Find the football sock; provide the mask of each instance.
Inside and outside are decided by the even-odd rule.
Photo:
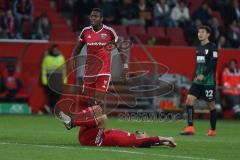
[[[188,126],[193,126],[194,114],[194,107],[191,105],[187,105],[187,120]]]
[[[216,129],[216,119],[217,121],[216,109],[214,109],[210,111],[210,121],[211,129],[214,130]]]

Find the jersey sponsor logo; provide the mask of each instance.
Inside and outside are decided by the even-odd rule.
[[[197,56],[197,63],[205,63],[205,56]]]
[[[105,80],[104,81],[104,85],[107,85],[107,82],[109,81]]]
[[[104,85],[102,85],[102,88],[104,88],[104,90],[107,86],[107,82],[109,81],[105,80],[104,81]]]
[[[218,57],[218,52],[217,51],[213,51],[213,57],[216,58]]]
[[[87,43],[87,46],[105,46],[106,44],[107,43],[98,42],[94,42],[92,43]]]
[[[102,39],[106,39],[107,35],[108,34],[102,33],[101,36]]]
[[[205,49],[204,52],[205,55],[207,55],[209,51],[208,49]]]

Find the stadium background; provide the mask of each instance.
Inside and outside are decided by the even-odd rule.
[[[0,108],[1,116],[1,130],[0,139],[3,150],[4,159],[12,158],[16,159],[22,151],[21,148],[29,149],[27,144],[31,144],[33,148],[37,147],[44,148],[41,144],[46,144],[55,149],[57,155],[61,149],[61,144],[71,144],[73,148],[78,144],[75,141],[74,132],[69,135],[65,135],[63,129],[57,124],[56,120],[49,117],[37,117],[11,116],[8,114],[39,114],[42,110],[47,98],[40,80],[41,78],[41,64],[46,50],[54,44],[58,44],[60,50],[66,59],[70,58],[72,49],[74,46],[80,30],[88,24],[87,17],[93,7],[103,6],[100,0],[91,1],[71,0],[32,0],[33,9],[32,14],[34,20],[45,12],[51,23],[51,30],[48,37],[37,38],[33,36],[34,21],[24,21],[21,38],[17,36],[17,31],[0,39],[0,74],[6,69],[6,64],[10,61],[14,61],[21,76],[20,77],[24,85],[16,96],[22,102],[1,102]],[[166,26],[158,26],[154,25],[154,15],[153,11],[157,1],[149,0],[147,3],[149,7],[145,14],[150,12],[152,19],[145,17],[146,21],[144,25],[123,25],[121,21],[122,16],[115,13],[114,21],[105,23],[113,27],[116,31],[118,35],[125,39],[130,39],[133,43],[129,53],[129,62],[154,62],[161,63],[168,67],[168,73],[163,75],[163,79],[172,83],[176,89],[174,93],[160,97],[155,97],[150,100],[140,100],[137,106],[133,108],[122,105],[116,109],[116,113],[160,112],[183,113],[182,105],[188,88],[194,72],[194,60],[197,22],[194,15],[203,5],[203,0],[188,0],[184,1],[190,13],[189,30],[185,30],[186,27],[175,25],[174,27]],[[183,149],[173,152],[177,155],[181,155],[184,157],[179,156],[171,157],[171,151],[162,151],[158,155],[158,150],[154,149],[149,156],[153,159],[159,158],[166,159],[209,159],[205,157],[216,159],[237,159],[239,142],[236,131],[239,127],[239,121],[220,121],[219,128],[221,136],[213,141],[207,139],[208,146],[206,146],[204,138],[202,135],[206,128],[207,122],[203,121],[197,122],[200,132],[193,141],[200,143],[200,147],[193,144],[188,139],[177,136],[177,132],[183,127],[183,123],[161,123],[160,125],[155,122],[147,123],[149,122],[138,123],[125,121],[121,122],[114,118],[110,118],[110,126],[114,128],[115,126],[132,131],[138,127],[142,128],[153,134],[162,134],[166,135],[170,134],[176,137],[182,145]],[[240,61],[240,53],[239,49],[240,43],[240,33],[238,32],[238,41],[232,45],[232,40],[228,33],[232,25],[233,19],[238,23],[237,28],[239,29],[240,16],[230,16],[234,11],[232,5],[234,1],[226,0],[219,1],[215,0],[207,0],[206,2],[211,10],[211,14],[207,15],[209,21],[205,22],[215,31],[214,25],[211,20],[215,17],[219,23],[218,30],[222,32],[216,37],[210,37],[219,47],[219,57],[217,69],[217,82],[219,90],[222,107],[219,113],[219,118],[226,119],[234,119],[234,114],[231,108],[229,109],[221,92],[221,74],[223,70],[227,65],[230,59],[234,58]],[[110,0],[105,2],[112,11],[118,12],[118,8],[121,8],[123,2],[119,0]],[[5,12],[13,7],[14,0],[0,0],[0,8]],[[199,109],[196,114],[197,118],[205,119],[209,116],[204,104],[200,103]],[[130,153],[125,153],[127,158],[134,159],[141,159],[141,152],[149,154],[149,150],[141,150]],[[56,127],[56,131],[63,132],[57,136],[53,133],[49,132],[45,134],[40,131],[46,127],[49,131]],[[40,132],[40,138],[34,138],[33,134],[30,130],[34,129],[35,124],[39,125],[39,128],[35,128],[36,132]],[[178,1],[172,0],[167,2],[171,11]],[[72,74],[69,78],[69,83],[76,83],[76,74]],[[115,157],[114,151],[103,151],[109,154],[106,159]],[[11,155],[4,146],[17,151],[19,153]],[[225,44],[220,44],[220,36],[224,36],[226,40]],[[44,149],[43,150],[48,157],[42,157],[47,160],[52,154]],[[225,151],[224,147],[219,147],[218,150],[211,149],[218,146],[225,146],[230,149]],[[113,71],[115,73],[119,72],[121,68],[115,67]],[[24,127],[26,131],[20,132],[22,126],[26,125],[30,127]],[[188,146],[196,149],[192,154]],[[41,154],[31,150],[36,157]],[[82,154],[92,148],[79,151]],[[129,67],[132,72],[137,68]],[[159,125],[159,128],[155,130],[154,125]],[[66,136],[67,141],[65,142],[62,136]],[[207,150],[211,150],[205,154],[201,154]],[[228,136],[234,137],[229,141]],[[123,150],[118,153],[123,153],[127,150]],[[137,5],[138,1],[132,1]],[[53,140],[50,136],[56,136]],[[207,147],[203,151],[201,147]],[[133,18],[142,19],[138,16]],[[88,153],[98,153],[98,151],[92,152]],[[5,97],[1,92],[0,96]],[[186,33],[191,33],[191,37]],[[61,139],[57,143],[57,138]],[[210,153],[215,151],[217,154]],[[132,0],[126,0],[127,3]],[[25,159],[31,159],[31,156]],[[20,146],[16,146],[19,142]]]
[[[197,21],[204,17],[208,19],[206,22],[202,22],[202,25],[206,23],[212,27],[214,38],[212,35],[211,40],[219,44],[218,42],[221,36],[225,36],[229,45],[222,47],[227,47],[230,49],[222,49],[220,46],[220,53],[217,70],[217,84],[221,89],[221,73],[226,66],[230,59],[235,58],[239,60],[239,53],[238,49],[232,49],[228,47],[232,47],[230,37],[228,36],[232,21],[238,21],[239,17],[233,15],[231,10],[234,5],[234,1],[182,1],[188,9],[190,17],[187,23],[193,30],[188,30],[189,27],[180,25],[176,23],[174,27],[167,26],[163,24],[159,26],[154,25],[155,15],[155,7],[159,1],[144,1],[146,6],[145,10],[135,9],[138,5],[140,9],[140,2],[128,0],[122,1],[66,1],[62,0],[54,1],[35,0],[31,2],[32,7],[31,14],[35,20],[45,12],[49,19],[52,28],[49,34],[49,39],[43,37],[35,38],[32,35],[34,34],[33,29],[35,25],[35,21],[27,20],[23,21],[21,35],[21,40],[18,35],[18,29],[13,30],[14,37],[9,37],[1,40],[1,72],[3,72],[6,64],[6,58],[15,58],[24,86],[17,96],[25,98],[34,114],[40,111],[43,106],[46,102],[46,96],[40,81],[41,77],[41,64],[46,50],[53,44],[59,44],[59,48],[66,59],[70,58],[72,48],[73,48],[80,30],[88,24],[87,16],[93,7],[102,7],[106,13],[105,18],[109,18],[109,12],[114,10],[112,21],[106,21],[105,23],[113,27],[121,38],[132,41],[133,45],[129,53],[129,61],[141,63],[145,61],[161,63],[168,67],[168,73],[165,79],[174,79],[173,85],[179,90],[178,95],[172,95],[153,102],[147,105],[154,105],[156,111],[163,108],[175,111],[179,111],[179,106],[184,102],[184,95],[182,94],[188,87],[176,84],[185,82],[175,77],[182,77],[191,80],[193,76],[194,68],[194,48],[190,47],[193,43],[189,42],[187,31],[196,35]],[[133,25],[121,24],[123,18],[145,20],[145,25]],[[14,10],[15,2],[1,0],[1,7],[3,11]],[[166,5],[171,9],[178,5],[178,1],[166,1]],[[114,68],[112,74],[119,76],[120,68],[113,65]],[[204,13],[201,9],[203,5],[207,5],[211,12]],[[213,18],[217,18],[219,25],[214,29]],[[126,11],[122,13],[117,13],[122,6]],[[229,11],[229,15],[224,15],[224,9]],[[151,15],[150,18],[142,16],[142,14]],[[133,16],[125,17],[129,13],[135,14]],[[231,113],[226,113],[226,117],[231,117]],[[70,79],[75,80],[73,73]],[[112,64],[119,64],[118,60]],[[215,32],[220,32],[217,37]],[[151,107],[145,106],[146,109]],[[152,40],[156,40],[151,44]],[[187,85],[191,84],[186,82]]]

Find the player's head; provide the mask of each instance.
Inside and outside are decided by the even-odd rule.
[[[238,67],[237,66],[238,63],[236,59],[231,59],[229,62],[229,68],[230,70],[234,70]]]
[[[93,27],[101,25],[103,20],[103,10],[99,8],[94,8],[91,12],[90,16],[90,20],[91,24]]]
[[[53,44],[51,47],[50,52],[50,54],[55,55],[53,56],[58,55],[60,54],[60,52],[57,44]]]
[[[208,40],[211,33],[211,31],[210,27],[206,26],[202,26],[198,27],[198,38],[201,42],[202,41]]]
[[[14,73],[15,71],[15,65],[12,63],[8,63],[7,65],[7,69],[8,73]]]

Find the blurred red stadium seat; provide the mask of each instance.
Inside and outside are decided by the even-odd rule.
[[[28,21],[24,21],[23,24],[23,36],[26,38],[30,38],[32,29],[32,22]]]
[[[62,9],[64,5],[64,0],[57,0],[56,8],[59,13]]]
[[[215,11],[213,11],[212,14],[212,16],[217,18],[219,22],[219,24],[220,26],[225,28],[224,21],[220,13],[221,12]]]
[[[50,35],[51,39],[51,41],[66,41],[75,42],[77,39],[77,35],[71,32],[62,32],[64,31],[60,32],[52,31]]]
[[[195,11],[201,7],[203,0],[189,0],[189,7],[190,15],[192,15]]]
[[[147,41],[152,37],[149,37],[146,33],[146,31],[144,27],[142,26],[137,26],[133,25],[135,26],[128,26],[129,34],[131,36],[133,43],[138,43],[137,39],[135,38],[138,38],[143,44],[147,44]]]
[[[184,37],[184,36],[183,32],[181,28],[167,28],[167,37],[170,38],[170,45],[183,46],[187,46],[187,43]]]
[[[4,0],[0,0],[0,7],[3,7],[4,5]]]
[[[128,36],[127,29],[125,26],[121,25],[110,25],[110,27],[112,27],[116,32],[118,36],[121,36],[125,38],[126,39],[127,38],[128,40]]]
[[[160,27],[152,26],[150,27],[148,27],[147,30],[148,35],[154,37],[158,36],[161,37],[165,37],[166,36],[165,32],[165,28],[164,27]]]
[[[139,40],[144,44],[148,44],[148,41],[153,37],[151,36],[150,36],[146,34],[144,35],[138,35]]]
[[[128,26],[129,33],[131,36],[138,35],[146,35],[146,32],[144,27],[142,26]]]

